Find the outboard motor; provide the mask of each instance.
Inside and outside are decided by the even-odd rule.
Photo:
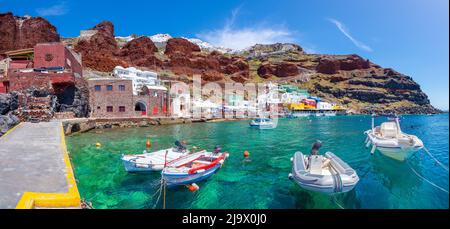
[[[182,151],[186,150],[186,146],[181,143],[181,142],[177,140],[176,142],[175,140],[175,144],[177,148],[177,150]]]
[[[318,155],[318,152],[321,146],[322,146],[322,142],[320,140],[316,140],[316,141],[312,146],[311,153],[309,154],[314,155]]]
[[[217,154],[221,152],[221,147],[217,145],[217,147],[216,145],[213,151],[214,154]]]

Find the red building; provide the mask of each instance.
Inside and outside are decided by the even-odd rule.
[[[81,57],[66,47],[61,43],[44,43],[38,44],[32,49],[18,50],[5,53],[9,61],[6,72],[6,76],[2,80],[2,92],[17,91],[25,90],[31,87],[48,90],[54,92],[62,89],[69,85],[74,85],[77,80],[82,78],[82,74]]]
[[[51,96],[56,96],[58,105],[54,108],[48,107],[45,112],[48,113],[46,120],[53,115],[54,112],[69,112],[74,105],[74,100],[76,93],[86,87],[87,92],[87,83],[82,77],[82,67],[81,56],[77,54],[68,48],[62,43],[58,42],[52,43],[44,43],[36,44],[34,48],[17,50],[11,51],[4,53],[6,60],[3,60],[3,74],[0,74],[0,93],[17,92],[22,92],[18,102],[23,101],[19,109],[19,113],[25,114],[24,119],[35,116],[33,114],[43,113],[43,111],[33,110],[36,106],[28,102],[35,101],[31,98],[24,98],[28,89],[40,91],[43,97],[48,97],[44,100],[51,103]],[[77,114],[77,116],[84,116],[84,114]]]

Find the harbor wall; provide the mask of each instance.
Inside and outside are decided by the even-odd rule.
[[[160,118],[141,117],[136,118],[83,118],[62,120],[61,119],[65,135],[68,135],[87,132],[94,129],[124,128],[137,127],[148,127],[152,125],[165,125],[180,124],[200,122],[222,122],[226,121],[247,120],[247,119],[226,118],[214,119],[209,119],[203,118],[199,119],[183,118],[159,117]]]

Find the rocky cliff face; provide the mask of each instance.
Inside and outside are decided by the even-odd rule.
[[[116,41],[114,37],[114,27],[112,23],[107,21],[104,21],[90,29],[93,30],[97,30],[97,32],[87,40],[85,39],[79,41],[74,45],[74,50],[82,54],[83,63],[82,63],[84,67],[92,68],[101,71],[111,71],[115,66],[120,65],[126,67],[128,66],[127,62],[115,56],[119,49]]]
[[[137,66],[161,72],[161,77],[189,81],[194,74],[201,74],[203,81],[226,82],[263,82],[268,81],[294,84],[309,90],[311,94],[319,96],[326,100],[342,104],[356,112],[363,113],[379,112],[386,113],[396,111],[400,113],[433,113],[438,112],[429,102],[427,95],[423,92],[418,84],[410,77],[388,68],[383,68],[357,55],[330,55],[308,54],[297,44],[273,44],[257,45],[238,52],[225,53],[205,50],[195,43],[183,38],[173,38],[169,36],[165,36],[160,39],[151,37],[157,41],[157,45],[148,37],[127,37],[119,46],[114,35],[114,27],[112,23],[105,21],[93,27],[97,32],[88,39],[69,39],[75,50],[83,54],[83,66],[93,70],[105,72],[110,72],[115,66],[120,65],[124,67]],[[22,18],[14,17],[10,14],[0,14],[0,52],[29,46],[37,42],[60,40],[56,29],[42,18]],[[164,45],[160,46],[159,39]]]
[[[36,43],[49,42],[55,42],[60,40],[59,34],[57,33],[56,28],[43,18],[39,17],[19,17],[15,16],[11,13],[2,13],[0,16],[0,54],[6,51],[15,50],[15,49],[32,48]]]
[[[157,47],[149,37],[144,36],[133,39],[129,41],[120,49],[114,36],[114,26],[109,22],[103,22],[92,28],[98,32],[87,40],[83,39],[78,41],[74,46],[75,51],[82,53],[83,57],[83,65],[94,70],[107,72],[112,71],[115,66],[120,65],[124,67],[133,66],[137,66],[155,70],[159,70],[168,72],[174,75],[181,75],[189,79],[195,74],[202,75],[204,81],[218,81],[222,82],[229,81],[246,82],[249,78],[248,64],[244,58],[237,56],[226,56],[218,52],[203,53],[199,46],[183,38],[168,38],[164,46],[164,52]]]
[[[82,39],[75,43],[74,50],[82,54],[83,58],[83,66],[92,69],[105,72],[109,72],[113,70],[115,66],[119,65],[124,67],[135,66],[147,67],[151,69],[160,69],[162,62],[154,56],[154,53],[158,51],[155,45],[148,37],[140,37],[133,39],[128,42],[120,49],[114,35],[114,27],[112,23],[107,21],[104,21],[90,29],[98,31],[88,39]]]
[[[329,100],[343,104],[357,112],[364,113],[393,113],[397,112],[402,113],[434,113],[439,111],[431,106],[427,95],[421,90],[420,86],[410,77],[388,68],[382,68],[356,55],[332,56],[334,55],[311,55],[307,57],[309,61],[309,67],[315,66],[315,70],[310,73],[309,80],[305,82],[300,83],[300,86],[306,87],[311,93],[322,97]]]

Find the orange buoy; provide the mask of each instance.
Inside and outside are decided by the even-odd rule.
[[[148,139],[146,143],[146,148],[150,148],[152,145],[149,139]]]
[[[248,151],[244,151],[244,157],[247,158],[251,155],[250,154]]]
[[[187,145],[187,141],[186,140],[182,140],[181,142],[183,145]]]
[[[190,192],[194,192],[198,190],[199,190],[200,187],[195,183],[191,183],[193,184],[187,185],[186,186]]]

